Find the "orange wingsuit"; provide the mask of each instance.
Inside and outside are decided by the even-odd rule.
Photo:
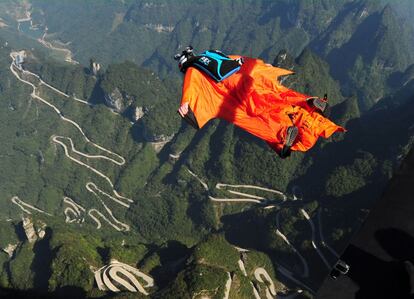
[[[204,73],[193,67],[188,68],[185,75],[182,94],[181,105],[188,102],[200,128],[204,126],[210,119],[217,118],[226,120],[264,140],[276,151],[280,152],[283,146],[287,128],[294,125],[300,129],[296,141],[291,148],[292,151],[306,151],[312,147],[320,136],[326,138],[330,137],[335,132],[345,130],[317,112],[305,102],[308,96],[289,89],[281,85],[278,80],[278,76],[293,74],[291,71],[275,67],[258,59],[243,57],[244,63],[238,72],[218,83]],[[232,60],[242,56],[231,55]]]

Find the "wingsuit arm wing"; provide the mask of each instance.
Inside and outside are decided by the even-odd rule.
[[[191,109],[190,107],[189,110],[183,117],[182,117],[184,121],[185,121],[194,128],[198,130],[199,128],[197,121],[194,114]]]
[[[256,72],[261,74],[263,76],[271,80],[275,80],[279,81],[279,77],[287,75],[291,75],[295,73],[294,72],[290,70],[277,67],[273,66],[270,64],[264,63],[264,62],[260,60],[260,64],[259,62],[256,67]]]
[[[222,101],[222,97],[215,88],[216,83],[198,70],[194,68],[190,67],[186,72],[184,79],[182,92],[181,105],[189,102],[189,111],[192,111],[193,115],[188,115],[192,124],[195,122],[198,128],[202,128],[210,119],[216,118],[220,108],[220,102]]]
[[[264,62],[263,60],[254,58],[239,56],[241,55],[229,55],[230,58],[234,59],[238,59],[242,58],[244,62],[244,64],[249,65],[254,65],[254,72],[256,77],[258,74],[266,77],[273,80],[277,79],[281,76],[294,74],[295,72],[291,70],[280,68]]]

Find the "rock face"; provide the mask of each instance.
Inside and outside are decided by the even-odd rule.
[[[37,223],[35,229],[35,226],[31,218],[27,217],[22,219],[22,225],[26,236],[30,244],[31,243],[32,243],[39,239],[41,239],[45,236],[45,232],[46,224],[42,222]]]
[[[133,121],[137,121],[143,117],[145,113],[144,111],[144,107],[135,107],[133,114]]]
[[[122,95],[122,94],[118,88],[116,87],[111,93],[107,94],[106,93],[104,97],[105,101],[105,104],[110,107],[114,109],[116,112],[121,113],[125,110],[126,106],[124,102],[125,102],[124,98]]]
[[[14,252],[18,245],[19,244],[8,244],[8,246],[2,249],[2,250],[8,254],[10,258],[13,256]]]
[[[156,152],[159,153],[165,145],[166,144],[173,139],[174,135],[175,134],[173,134],[169,136],[161,135],[157,136],[153,136],[150,138],[154,141],[151,141],[151,144]]]
[[[1,17],[0,20],[0,28],[7,27],[8,27],[8,26]]]
[[[144,28],[152,30],[157,32],[160,33],[164,32],[169,33],[173,31],[175,27],[171,25],[153,24],[146,24],[145,23]]]
[[[23,228],[26,236],[30,244],[36,241],[38,236],[37,235],[32,221],[31,218],[23,218]]]
[[[36,227],[36,231],[39,238],[39,239],[43,239],[46,233],[45,228],[46,230],[46,223],[42,222],[39,222]]]
[[[95,62],[94,63],[93,61],[91,66],[93,75],[96,76],[101,68],[100,64]]]
[[[172,140],[172,139],[174,136],[174,134],[168,136],[168,135],[161,134],[159,135],[152,135],[146,134],[145,137],[148,142],[155,143],[167,143]]]
[[[169,156],[169,161],[171,162],[175,162],[179,160],[181,153],[181,152],[177,153],[170,153]]]
[[[293,56],[289,54],[286,50],[281,50],[277,55],[273,63],[274,66],[286,69],[294,70],[295,62]]]

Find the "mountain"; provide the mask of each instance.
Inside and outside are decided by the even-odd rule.
[[[406,52],[412,38],[398,21],[399,11],[393,5],[385,6],[375,1],[284,1],[208,2],[136,1],[84,2],[62,1],[51,3],[41,1],[3,2],[0,16],[7,26],[0,28],[0,115],[5,121],[0,123],[0,198],[0,249],[0,288],[6,297],[18,289],[23,296],[81,297],[145,297],[146,292],[154,298],[223,298],[250,298],[256,293],[263,297],[274,292],[312,298],[340,253],[373,207],[396,167],[412,146],[414,86],[411,53]],[[180,95],[181,79],[173,69],[172,55],[189,42],[198,48],[217,47],[229,52],[258,56],[275,65],[295,70],[295,75],[283,78],[283,84],[310,95],[321,96],[327,92],[331,108],[331,118],[347,128],[348,132],[320,142],[306,154],[294,153],[288,160],[280,160],[262,141],[223,121],[214,120],[198,132],[180,120],[176,112]],[[12,66],[11,54],[24,56],[23,69]],[[123,291],[115,295],[109,290],[113,286]],[[116,273],[129,281],[116,282]],[[213,21],[205,11],[214,12],[217,16]],[[46,26],[47,36],[42,38]]]
[[[333,79],[330,74],[330,65],[309,49],[307,47],[295,60],[289,53],[284,50],[279,52],[273,62],[273,65],[279,67],[289,69],[295,71],[294,75],[285,77],[283,83],[290,88],[294,89],[306,94],[313,95],[321,97],[325,94],[329,95],[329,101],[332,106],[342,102],[344,98],[341,92],[339,82]]]
[[[411,50],[414,44],[413,29],[408,20],[400,22],[405,7],[409,12],[410,4],[406,3],[397,4],[393,1],[385,4],[375,1],[313,1],[311,5],[306,1],[294,1],[288,0],[272,1],[262,0],[260,1],[229,1],[221,3],[200,1],[181,3],[170,1],[139,1],[125,2],[113,1],[102,5],[99,1],[86,4],[80,1],[62,1],[50,3],[32,1],[33,21],[48,28],[49,39],[69,42],[75,56],[85,64],[92,57],[105,65],[112,61],[129,60],[157,71],[162,77],[174,75],[174,62],[171,58],[180,47],[190,44],[199,50],[215,48],[228,52],[261,57],[270,61],[281,49],[286,49],[296,57],[307,47],[326,59],[331,67],[330,71],[334,78],[340,81],[342,90],[346,96],[357,95],[360,102],[359,107],[365,111],[386,94],[394,90],[393,84],[389,84],[393,74],[405,71],[414,61],[414,57]],[[215,13],[215,20],[210,19],[204,12]],[[80,28],[91,28],[86,33]]]
[[[413,292],[412,282],[414,271],[412,264],[413,260],[412,252],[408,249],[413,247],[413,232],[410,211],[412,211],[411,189],[414,166],[413,153],[412,149],[401,163],[400,169],[396,172],[378,201],[377,205],[373,208],[359,232],[354,236],[351,243],[340,258],[350,266],[348,275],[339,277],[336,281],[327,277],[319,291],[317,298],[332,298],[333,294],[339,298],[354,298],[358,296],[374,296],[378,298],[410,298]]]
[[[323,52],[332,68],[334,77],[339,80],[348,88],[344,89],[346,94],[354,94],[365,100],[359,104],[363,111],[370,107],[390,90],[388,82],[392,74],[403,71],[412,64],[413,58],[411,49],[414,43],[412,29],[400,23],[392,8],[388,6],[377,12],[369,13],[370,7],[360,2],[348,8],[337,20],[333,21],[330,27],[320,40],[314,42],[316,47],[322,44],[328,45]],[[342,57],[339,62],[338,57]]]

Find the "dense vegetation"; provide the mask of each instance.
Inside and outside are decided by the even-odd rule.
[[[269,61],[282,49],[286,49],[296,57],[308,46],[331,64],[331,72],[334,78],[341,81],[341,87],[346,96],[358,95],[360,108],[366,110],[391,89],[395,88],[392,73],[403,72],[413,62],[414,56],[411,50],[414,45],[413,30],[408,12],[414,8],[409,1],[385,1],[367,0],[354,1],[320,0],[310,2],[306,0],[252,1],[247,0],[227,1],[218,4],[213,1],[197,1],[178,3],[169,0],[147,3],[147,1],[112,2],[103,6],[99,1],[85,4],[80,1],[60,1],[52,4],[41,1],[35,3],[34,16],[37,23],[47,23],[49,30],[63,41],[70,41],[76,57],[85,63],[91,56],[106,65],[113,61],[129,60],[156,70],[163,76],[170,75],[174,69],[173,52],[183,45],[190,44],[200,51],[206,48],[216,48],[235,53],[261,57]],[[91,28],[86,33],[80,28]],[[63,16],[59,11],[67,11]],[[209,18],[211,14],[215,15],[214,19]]]
[[[87,65],[92,57],[104,66],[95,76],[89,67],[56,61],[51,50],[42,50],[37,42],[15,31],[16,15],[1,12],[0,17],[11,26],[0,28],[0,119],[0,180],[0,248],[17,245],[11,257],[0,251],[0,286],[4,288],[35,289],[51,292],[55,295],[84,297],[113,296],[97,289],[92,272],[115,259],[133,266],[154,277],[156,284],[150,291],[154,298],[193,298],[194,294],[223,298],[228,271],[233,279],[229,298],[252,298],[251,280],[265,297],[265,286],[254,279],[254,269],[264,266],[279,290],[298,287],[281,274],[279,267],[289,268],[298,278],[302,269],[301,261],[289,245],[276,235],[276,229],[281,230],[310,263],[311,275],[305,282],[316,290],[326,272],[311,244],[311,228],[301,212],[301,207],[316,221],[318,212],[322,211],[326,241],[338,250],[342,248],[373,204],[401,158],[412,145],[414,75],[411,28],[402,26],[396,16],[402,7],[380,5],[377,1],[292,1],[225,1],[220,6],[214,1],[197,1],[178,3],[167,0],[148,3],[144,1],[62,1],[51,3],[31,1],[34,22],[48,26],[51,39],[69,42],[76,59]],[[170,58],[179,47],[189,42],[199,49],[212,47],[262,58],[276,65],[294,70],[296,74],[284,80],[284,84],[307,94],[321,96],[327,92],[332,108],[331,118],[348,128],[348,133],[320,142],[307,154],[295,153],[287,160],[280,160],[262,141],[223,121],[215,120],[198,132],[180,121],[176,113],[181,83]],[[69,99],[40,84],[38,93],[79,124],[90,140],[125,157],[126,165],[119,167],[108,161],[86,158],[71,151],[71,155],[108,176],[118,192],[135,200],[127,210],[105,196],[99,197],[88,191],[86,184],[91,181],[108,194],[114,194],[107,180],[67,158],[62,147],[51,140],[54,135],[71,137],[77,151],[99,156],[106,153],[88,143],[74,126],[61,120],[54,110],[30,96],[31,88],[16,79],[9,70],[11,50],[21,48],[30,49],[24,67],[39,75],[43,80],[68,94]],[[257,185],[283,191],[289,199],[289,204],[279,206],[280,197],[270,198],[268,204],[277,203],[277,208],[265,209],[261,205],[213,203],[208,197],[235,197],[227,191],[215,188],[216,183]],[[30,244],[22,229],[21,215],[46,223],[46,236]],[[117,219],[131,226],[130,232],[119,232],[102,220],[102,228],[86,213],[94,208],[109,216],[104,203]],[[66,195],[86,209],[81,223],[65,223]],[[29,215],[10,201],[13,195],[53,215],[34,213]],[[237,262],[242,257],[234,246],[248,248],[245,277]],[[0,5],[16,8],[16,2],[6,1]],[[88,101],[89,105],[72,100],[72,96]],[[215,21],[205,14],[206,10],[217,15]],[[270,197],[268,193],[255,192],[256,196]],[[137,109],[142,112],[139,119],[133,118]],[[118,298],[129,298],[129,293],[120,293]],[[204,188],[199,179],[208,184],[209,190]],[[303,200],[291,201],[295,195]]]

